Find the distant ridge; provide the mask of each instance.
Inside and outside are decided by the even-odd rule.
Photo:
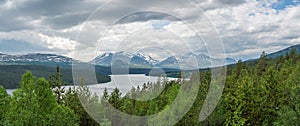
[[[166,57],[164,60],[160,61],[152,58],[152,57],[142,53],[133,54],[124,52],[120,52],[112,53],[108,52],[101,55],[100,55],[90,62],[91,63],[97,65],[111,67],[109,66],[114,65],[114,67],[129,66],[135,68],[145,68],[158,67],[162,68],[183,69],[189,69],[206,68],[210,67],[213,62],[221,63],[222,62],[227,65],[230,64],[235,64],[237,60],[230,58],[223,59],[219,58],[214,58],[209,56],[205,54],[200,54],[190,53],[173,56]]]
[[[281,50],[273,53],[267,54],[267,58],[276,58],[282,56],[280,55],[285,56],[285,54],[290,52],[292,49],[296,49],[296,52],[299,53],[300,51],[300,44],[296,44],[298,45],[294,45]]]
[[[23,55],[14,55],[2,54],[1,52],[0,61],[5,62],[17,61],[20,62],[33,62],[31,61],[38,62],[60,62],[71,63],[75,61],[77,61],[73,59],[68,57],[67,57],[59,55],[53,54],[49,54],[35,53],[31,53]]]

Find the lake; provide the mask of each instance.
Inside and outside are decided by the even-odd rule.
[[[102,96],[104,90],[106,87],[109,93],[113,91],[116,87],[120,90],[123,95],[124,95],[129,92],[132,88],[132,87],[136,87],[138,86],[142,87],[143,84],[149,82],[157,82],[160,78],[161,80],[164,78],[161,78],[153,76],[147,76],[143,74],[128,74],[124,75],[110,75],[111,77],[111,81],[106,83],[96,84],[87,86],[90,88],[90,89],[92,93],[96,93],[98,96]],[[7,89],[8,94],[12,94],[12,92],[16,89]],[[176,78],[166,78],[169,81],[178,79]],[[75,87],[73,86],[65,86],[65,89],[67,89],[70,87]]]

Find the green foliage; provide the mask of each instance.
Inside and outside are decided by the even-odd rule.
[[[241,60],[240,59],[236,65],[236,71],[237,77],[239,77],[241,73],[241,71],[243,68],[243,64]]]
[[[266,53],[264,52],[263,52],[260,57],[257,67],[257,73],[259,76],[263,74],[264,71],[265,73],[267,65],[266,59],[267,61],[266,57]]]
[[[38,77],[49,78],[49,76],[56,72],[56,71],[55,67],[44,66],[36,65],[1,65],[0,63],[0,85],[7,89],[15,89],[19,87],[20,87],[19,83],[21,80],[21,76],[28,70],[32,72],[32,74]],[[60,68],[60,71],[64,77],[64,80],[67,86],[73,84],[72,68]],[[110,81],[110,77],[109,76],[98,73],[96,73],[96,76],[99,83],[108,82]]]
[[[300,125],[300,102],[299,104],[300,98],[299,96],[300,92],[300,72],[299,74],[300,67],[300,63],[297,63],[296,67],[294,68],[288,78],[284,82],[283,80],[284,84],[285,85],[281,96],[284,96],[289,98],[287,99],[282,99],[283,104],[282,105],[277,113],[278,114],[277,119],[274,123],[276,125]]]
[[[122,95],[119,89],[115,88],[110,94],[105,90],[101,98],[91,92],[83,79],[80,86],[76,87],[72,87],[65,91],[63,88],[56,88],[60,90],[52,90],[50,86],[55,87],[61,87],[64,83],[61,72],[57,70],[50,80],[50,84],[44,79],[34,77],[30,72],[26,72],[23,76],[20,84],[20,88],[15,91],[11,97],[6,92],[4,88],[0,87],[0,107],[2,111],[0,113],[0,125],[79,125],[83,126],[90,125],[101,125],[105,126],[110,125],[122,125],[126,126],[137,125],[169,125],[169,121],[178,121],[176,125],[180,126],[183,125],[226,125],[230,126],[251,125],[300,125],[300,71],[299,54],[292,50],[286,54],[285,58],[282,56],[274,59],[268,58],[263,52],[259,61],[244,63],[240,61],[234,66],[228,67],[229,74],[226,79],[225,87],[222,98],[213,112],[205,121],[199,122],[199,114],[206,98],[210,86],[220,80],[212,80],[210,70],[201,71],[199,75],[192,74],[191,80],[150,83],[146,83],[141,87],[133,87],[129,93]],[[112,110],[115,109],[127,114],[135,116],[146,116],[156,114],[162,111],[170,108],[176,99],[182,102],[186,102],[191,98],[184,93],[196,91],[195,85],[199,87],[196,99],[191,106],[176,106],[176,111],[169,112],[159,118],[135,120],[133,119],[124,119]],[[187,108],[191,108],[182,118],[177,116],[178,114]],[[60,95],[64,94],[64,98],[57,100],[59,91]],[[181,87],[183,89],[183,95],[179,95]],[[154,98],[149,100],[142,100],[140,99]],[[200,82],[196,81],[200,76]],[[216,88],[220,85],[212,85]],[[93,111],[88,115],[87,111]]]
[[[7,93],[5,89],[1,86],[0,87],[0,111],[1,109],[0,114],[0,125],[4,125],[6,123],[4,123],[6,115],[7,111],[8,113],[10,101],[10,97]]]
[[[79,87],[75,88],[70,88],[66,91],[66,95],[64,101],[64,103],[67,107],[71,108],[74,112],[79,118],[79,124],[80,126],[84,126],[88,125],[95,126],[99,125],[87,112],[86,110],[90,110],[93,109],[93,111],[100,111],[96,109],[101,109],[100,107],[98,108],[91,108],[94,106],[98,106],[94,104],[97,103],[99,98],[97,96],[93,95],[92,94],[88,87],[87,87],[85,82],[83,79]]]
[[[70,109],[70,108],[59,105],[60,106],[57,106],[53,109],[51,114],[50,117],[49,124],[50,124],[54,126],[79,126],[78,122],[77,124],[78,116],[74,114],[73,110]]]
[[[51,119],[53,119],[53,114],[60,114],[58,113],[53,113],[58,106],[59,108],[59,106],[56,102],[52,92],[49,84],[46,80],[42,78],[36,79],[30,72],[26,72],[22,77],[22,82],[20,83],[21,87],[15,91],[13,93],[11,100],[9,109],[5,116],[5,119],[4,124],[7,125],[42,125],[40,126],[48,125],[52,125]],[[76,120],[75,116],[73,112],[69,112],[67,113],[69,116],[73,116],[72,120]],[[60,120],[60,124],[68,124],[67,120]],[[62,112],[67,112],[69,108],[61,108]],[[61,115],[54,115],[57,116],[63,116]]]
[[[63,102],[63,100],[65,96],[63,95],[65,92],[65,90],[63,86],[65,85],[65,81],[64,83],[63,78],[61,71],[60,73],[60,69],[58,65],[56,68],[56,72],[52,75],[50,76],[49,80],[50,86],[51,84],[51,89],[52,89],[56,98],[56,100],[58,104],[62,104]]]

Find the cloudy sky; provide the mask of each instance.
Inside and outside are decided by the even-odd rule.
[[[117,51],[142,52],[159,59],[171,55],[176,55],[190,52],[199,53],[208,53],[210,49],[223,50],[214,54],[214,56],[224,56],[244,60],[253,58],[257,58],[262,51],[269,53],[300,43],[300,0],[184,0],[171,0],[167,1],[155,0],[58,0],[0,0],[0,52],[9,54],[40,53],[53,53],[72,57],[81,60],[89,60],[100,53]],[[219,41],[223,44],[216,43],[215,41]]]

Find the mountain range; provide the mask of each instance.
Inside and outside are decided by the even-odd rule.
[[[28,54],[24,55],[11,55],[0,53],[0,61],[5,62],[48,62],[67,63],[71,63],[75,61],[76,61],[71,58],[63,56],[53,54],[49,54],[33,53]]]
[[[158,64],[159,67],[166,68],[180,68],[187,69],[192,68],[190,69],[201,68],[208,68],[212,66],[214,62],[215,63],[223,63],[223,65],[234,64],[236,63],[236,60],[231,58],[222,59],[220,58],[214,58],[209,56],[205,54],[201,54],[189,53],[188,54],[173,56],[171,56],[162,61]],[[215,67],[214,65],[213,67]]]
[[[116,53],[108,52],[104,53],[95,58],[88,63],[104,67],[108,69],[113,66],[123,68],[126,66],[137,69],[140,68],[151,68],[155,67],[175,69],[189,68],[193,68],[198,67],[199,69],[206,68],[210,67],[212,63],[217,62],[225,62],[224,64],[228,65],[231,64],[235,64],[237,60],[230,58],[222,59],[210,57],[208,55],[204,54],[187,53],[187,54],[178,55],[167,57],[162,60],[155,59],[148,55],[142,53],[138,53],[134,54],[121,51]],[[37,65],[50,66],[54,66],[58,65],[64,67],[71,68],[73,62],[78,62],[80,61],[65,56],[50,54],[32,53],[24,55],[12,55],[0,53],[0,65],[11,64],[24,64]],[[290,52],[291,49],[296,49],[296,52],[300,52],[300,44],[298,45],[294,45],[279,51],[268,54],[267,55],[268,58],[275,58]],[[257,59],[249,60],[250,61],[254,61]],[[108,71],[104,73],[109,73]]]
[[[210,63],[217,62],[223,62],[225,61],[217,58],[212,58],[204,54],[196,54],[190,53],[182,55],[173,56],[167,57],[160,61],[155,59],[150,56],[141,53],[133,54],[122,52],[118,52],[114,53],[108,52],[100,55],[91,61],[86,63],[90,64],[94,64],[98,82],[109,82],[111,77],[107,76],[112,74],[111,68],[111,64],[118,66],[121,72],[115,74],[128,74],[128,73],[122,73],[122,66],[129,65],[129,74],[146,74],[150,74],[152,68],[157,69],[157,66],[161,68],[166,72],[168,76],[173,77],[177,77],[179,70],[178,64],[181,64],[180,68],[189,68],[189,63],[199,63],[192,66],[197,66],[197,64],[199,68],[206,68]],[[54,74],[56,65],[59,65],[64,76],[64,78],[68,84],[71,84],[73,80],[72,75],[72,62],[81,62],[68,57],[52,54],[48,54],[34,53],[23,55],[11,55],[0,53],[0,84],[6,88],[16,88],[20,81],[20,77],[26,70],[30,70],[35,76],[48,78],[50,74]],[[295,45],[279,51],[271,53],[266,56],[269,58],[275,58],[290,52],[292,49],[296,49],[296,52],[300,52],[300,43],[299,45]],[[230,64],[234,65],[236,61],[230,58],[225,59],[226,64]],[[259,61],[257,59],[245,61],[250,63]]]
[[[126,66],[130,65],[130,67],[141,68],[147,68],[155,66],[159,61],[154,59],[151,57],[147,55],[140,53],[135,54],[127,53],[126,53],[122,51],[121,52],[111,53],[110,52],[102,54],[91,61],[89,62],[96,65],[105,66],[120,66],[118,67]]]
[[[297,50],[296,51],[296,53],[300,53],[300,44],[296,45],[294,45],[292,46],[279,51],[271,53],[266,56],[269,58],[275,58],[281,56],[281,55],[284,56],[288,53],[293,49]]]
[[[96,65],[105,66],[112,66],[116,67],[125,66],[129,66],[133,68],[145,68],[158,67],[162,68],[185,69],[194,68],[192,69],[202,68],[206,68],[210,67],[213,62],[224,62],[225,65],[237,63],[235,62],[237,61],[231,58],[226,58],[225,60],[218,58],[213,58],[208,56],[204,54],[200,54],[190,53],[186,54],[167,57],[164,60],[160,61],[155,59],[148,55],[141,53],[134,54],[121,51],[121,52],[112,53],[110,52],[105,53],[97,57],[91,61],[89,62]]]

